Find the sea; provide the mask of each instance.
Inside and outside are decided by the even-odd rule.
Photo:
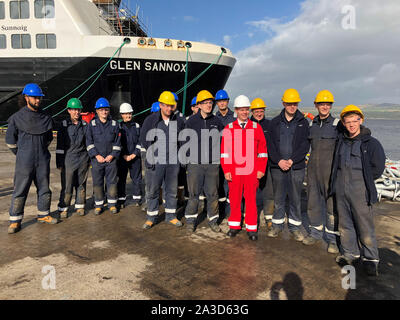
[[[400,160],[400,125],[399,120],[368,119],[363,124],[372,131],[372,136],[378,139],[381,143],[385,151],[386,157],[394,161]]]

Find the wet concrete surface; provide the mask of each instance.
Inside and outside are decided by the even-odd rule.
[[[36,222],[36,203],[35,186],[31,187],[30,195],[27,202],[22,230],[14,235],[7,235],[8,214],[11,198],[15,158],[5,147],[4,136],[0,135],[0,235],[0,299],[197,299],[222,300],[329,299],[400,299],[400,204],[388,202],[381,203],[375,206],[377,235],[381,260],[379,278],[366,277],[361,268],[356,267],[356,289],[343,290],[342,283],[346,275],[334,261],[335,255],[327,254],[325,242],[309,247],[290,239],[287,229],[278,239],[267,238],[265,223],[261,224],[258,241],[250,242],[244,230],[235,238],[228,238],[225,234],[227,230],[226,221],[221,225],[224,232],[215,233],[210,230],[206,221],[202,222],[194,234],[188,234],[184,227],[179,229],[162,221],[147,232],[141,229],[146,215],[140,208],[129,206],[116,215],[111,215],[107,209],[101,216],[95,216],[92,209],[83,218],[72,212],[68,218],[55,225],[44,225]],[[54,142],[51,146],[52,154],[51,188],[53,192],[52,210],[55,217],[60,187],[59,173],[55,167]],[[49,267],[55,271],[55,290],[46,286]],[[91,180],[88,181],[88,195],[92,195]],[[91,198],[87,203],[91,208],[93,202]]]

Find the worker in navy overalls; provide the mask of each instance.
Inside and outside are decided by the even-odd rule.
[[[51,156],[49,152],[48,148],[53,138],[52,132],[53,128],[53,123],[52,118],[40,109],[41,99],[44,96],[40,87],[35,84],[27,84],[22,92],[26,105],[8,119],[8,127],[6,135],[6,144],[16,156],[16,161],[13,192],[10,211],[10,224],[8,229],[8,233],[15,233],[20,230],[23,217],[25,204],[29,191],[31,185],[33,181],[37,189],[37,196],[38,222],[42,223],[55,224],[59,221],[50,216],[51,192],[49,186],[50,160]]]
[[[157,219],[159,212],[159,195],[164,179],[165,181],[165,214],[165,220],[169,223],[180,228],[183,224],[176,218],[178,179],[178,175],[180,167],[178,160],[178,150],[179,146],[178,135],[180,131],[184,129],[184,122],[182,118],[176,115],[172,111],[176,103],[174,95],[169,91],[164,91],[160,96],[159,100],[160,104],[160,111],[153,113],[146,118],[143,124],[140,136],[140,144],[143,150],[146,151],[146,185],[147,219],[142,228],[146,230],[152,228]]]
[[[146,196],[148,193],[148,184],[146,180],[146,150],[140,142],[141,148],[141,155],[142,175],[142,179],[144,183],[144,193],[145,195],[143,199],[142,211],[147,211],[147,201]],[[150,112],[152,113],[159,112],[160,110],[160,104],[158,101],[153,103]]]
[[[140,206],[142,198],[141,191],[142,178],[141,169],[141,160],[140,158],[141,148],[139,140],[140,132],[140,125],[132,121],[133,109],[131,105],[127,103],[123,103],[120,107],[120,113],[123,121],[120,123],[121,129],[121,141],[122,149],[120,158],[118,161],[118,203],[121,208],[125,207],[126,197],[126,182],[128,171],[132,180],[133,193],[132,197],[134,206]]]
[[[80,100],[76,98],[71,98],[67,104],[67,108],[70,118],[62,121],[57,136],[56,159],[56,166],[61,172],[61,186],[62,186],[58,208],[61,218],[67,218],[68,212],[68,208],[71,203],[74,188],[76,191],[75,208],[78,214],[82,216],[85,214],[86,190],[86,185],[90,163],[88,154],[86,148],[86,134],[88,126],[86,122],[81,119],[82,104]]]
[[[97,115],[90,123],[88,129],[86,138],[87,150],[91,159],[93,186],[95,205],[95,215],[101,214],[104,204],[104,179],[106,182],[108,206],[112,214],[118,213],[117,206],[117,163],[121,150],[121,136],[119,123],[111,118],[110,113],[110,105],[107,99],[101,98],[97,100],[95,107]]]

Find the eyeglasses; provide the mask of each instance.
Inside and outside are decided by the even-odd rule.
[[[212,100],[205,100],[207,101],[203,101],[198,104],[204,105],[209,104],[211,104],[212,106],[213,102]]]

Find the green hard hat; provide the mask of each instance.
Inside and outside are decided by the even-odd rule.
[[[70,109],[83,109],[83,107],[80,100],[77,98],[72,98],[68,101],[67,106],[67,108]]]

